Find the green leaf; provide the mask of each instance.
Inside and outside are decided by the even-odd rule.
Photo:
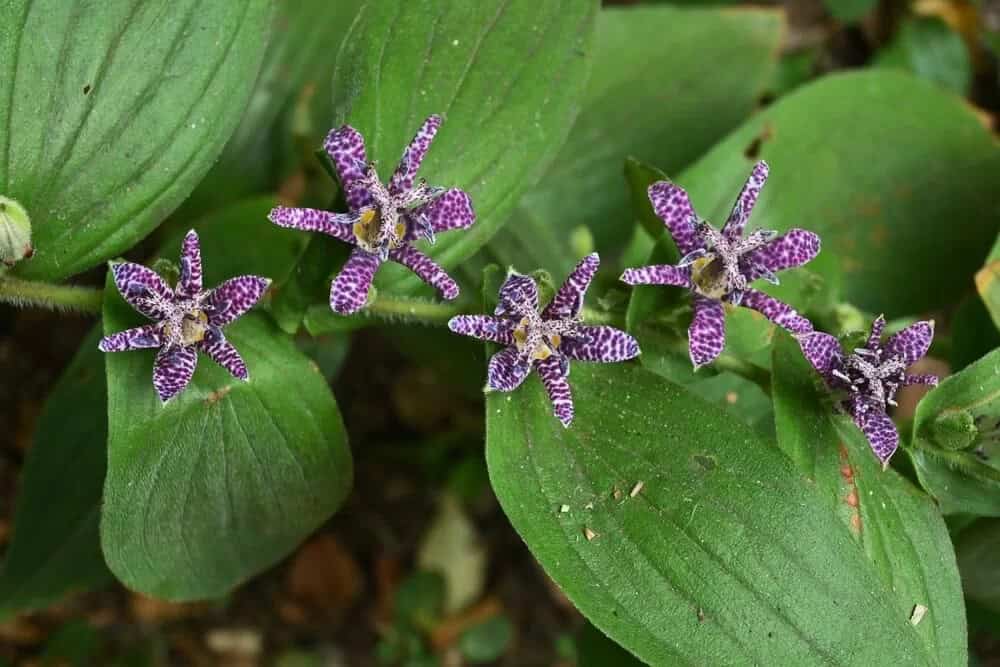
[[[492,393],[487,400],[487,458],[492,484],[505,513],[547,572],[590,621],[611,638],[650,664],[719,664],[739,658],[757,664],[928,664],[914,629],[820,493],[800,476],[781,452],[721,411],[634,364],[604,365],[575,364],[570,377],[578,416],[570,429],[560,427],[538,379],[533,376],[513,395]],[[630,492],[640,480],[644,484],[633,498]]]
[[[107,409],[103,356],[97,348],[100,332],[96,328],[86,339],[48,398],[42,410],[33,446],[28,454],[17,498],[12,537],[0,572],[0,618],[45,607],[71,592],[96,588],[112,580],[101,553],[98,529],[99,510],[106,465]]]
[[[951,318],[951,349],[948,356],[953,371],[957,372],[993,350],[1000,347],[1000,331],[994,323],[984,303],[977,294],[967,294],[956,308]]]
[[[476,223],[466,231],[443,234],[429,251],[445,268],[453,268],[480,248],[503,224],[525,190],[536,183],[565,139],[578,111],[592,57],[597,0],[556,0],[540,3],[534,0],[389,0],[366,3],[343,44],[334,76],[334,104],[338,121],[348,122],[365,136],[368,158],[379,161],[382,177],[387,178],[424,118],[436,112],[446,118],[419,173],[433,185],[464,188],[472,198],[477,215]],[[376,283],[401,293],[412,292],[421,282],[400,266],[385,266]]]
[[[843,520],[842,532],[849,532],[863,550],[864,558],[882,582],[882,590],[894,596],[897,617],[909,617],[918,604],[928,609],[916,627],[927,664],[958,665],[967,662],[966,626],[961,585],[947,528],[934,502],[891,468],[883,471],[862,433],[847,416],[834,414],[829,394],[791,336],[781,332],[773,346],[773,397],[778,444],[826,497],[830,512]]]
[[[129,587],[167,600],[220,597],[253,575],[280,560],[337,509],[351,485],[351,460],[339,411],[322,374],[264,314],[254,311],[226,328],[226,335],[248,363],[250,382],[239,382],[203,355],[190,387],[164,407],[150,385],[154,351],[125,352],[107,355],[110,430],[108,468],[101,519],[102,547],[110,569]],[[230,214],[200,226],[207,287],[231,276],[237,263],[241,273],[270,274],[286,270],[296,258],[292,247],[302,240],[270,225],[252,225],[241,231],[242,211],[268,206],[267,200],[256,200],[230,208]],[[106,334],[140,324],[142,318],[121,300],[110,280],[106,292],[104,321]],[[171,242],[167,257],[176,257],[177,245]],[[231,252],[235,242],[242,252]]]
[[[512,624],[508,618],[502,616],[491,618],[466,630],[460,637],[458,644],[464,658],[472,664],[479,664],[490,663],[501,658],[508,648],[512,638],[513,632]]]
[[[823,251],[808,267],[817,271],[828,254],[839,260],[846,300],[874,313],[884,312],[890,318],[952,304],[968,287],[974,267],[980,265],[1000,226],[994,185],[1000,181],[1000,154],[990,133],[967,104],[930,83],[901,73],[879,70],[827,76],[784,97],[725,139],[677,180],[687,188],[697,213],[717,223],[723,222],[755,159],[766,159],[771,167],[769,180],[755,208],[750,225],[782,231],[801,225],[822,235]]]
[[[969,53],[962,36],[937,17],[913,17],[903,22],[894,38],[877,56],[876,64],[881,66],[902,68],[930,81],[937,83],[963,96],[968,93],[972,78],[972,66]]]
[[[977,522],[961,533],[956,542],[957,558],[964,588],[968,597],[994,612],[1000,613],[1000,570],[996,566],[996,556],[1000,547],[1000,519],[985,519]]]
[[[976,287],[991,316],[996,327],[1000,331],[1000,235],[998,235],[984,266],[975,276]]]
[[[1000,349],[996,349],[959,372],[946,378],[917,404],[914,420],[914,446],[911,457],[921,483],[938,501],[944,514],[965,513],[987,516],[1000,516]]]
[[[833,17],[840,21],[848,22],[852,23],[861,20],[877,4],[877,0],[824,0],[823,4]]]
[[[94,4],[62,0],[13,0],[0,8],[0,101],[0,128],[0,156],[0,193],[18,199],[32,215],[36,255],[18,268],[21,276],[57,280],[93,266],[131,247],[159,224],[195,187],[220,153],[245,108],[263,54],[271,12],[269,0],[237,0],[215,4],[184,0],[168,4],[130,0]]]
[[[581,631],[577,643],[578,663],[579,667],[640,667],[644,664],[623,648],[615,643],[591,624],[587,623]]]
[[[631,220],[627,191],[621,186],[621,167],[630,155],[672,173],[691,163],[751,113],[772,75],[783,28],[782,13],[770,10],[683,9],[665,6],[604,9],[598,16],[594,68],[580,114],[567,141],[541,183],[526,195],[497,240],[510,248],[496,248],[496,258],[503,266],[515,261],[526,266],[543,266],[558,274],[568,273],[581,255],[572,253],[568,240],[573,229],[582,226],[592,231],[595,247],[609,257],[623,249]]]

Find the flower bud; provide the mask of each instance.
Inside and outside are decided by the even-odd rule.
[[[34,251],[31,242],[31,222],[26,210],[17,201],[0,195],[0,261],[8,266],[12,266],[21,260],[32,256]]]

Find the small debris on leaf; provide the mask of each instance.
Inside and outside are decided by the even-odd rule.
[[[565,513],[569,512],[570,508],[571,507],[567,504],[562,504],[559,509],[560,513]]]
[[[590,527],[584,526],[584,536],[589,542],[593,540],[600,535],[594,531]]]
[[[928,611],[928,607],[919,603],[914,605],[909,620],[912,626],[916,626],[920,623]]]
[[[635,483],[629,494],[629,498],[634,498],[643,490],[644,486],[644,482],[640,480]]]

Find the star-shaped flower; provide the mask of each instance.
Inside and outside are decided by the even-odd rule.
[[[934,321],[920,321],[892,336],[883,344],[880,338],[886,321],[880,315],[874,322],[866,344],[850,353],[843,352],[836,337],[822,332],[811,332],[797,337],[804,355],[820,374],[831,389],[845,394],[840,406],[847,411],[866,436],[875,454],[885,467],[898,446],[899,435],[887,412],[888,406],[896,406],[895,395],[902,386],[917,384],[936,385],[938,380],[935,375],[909,375],[904,370],[926,354],[932,341],[934,330]]]
[[[459,285],[436,263],[411,244],[422,237],[434,243],[435,233],[470,227],[476,219],[470,198],[462,189],[447,189],[429,186],[424,181],[414,184],[416,173],[441,123],[441,117],[434,115],[425,121],[405,151],[388,185],[381,183],[374,163],[367,164],[364,140],[358,130],[346,125],[329,132],[324,146],[332,161],[345,194],[349,213],[336,213],[314,209],[277,207],[268,215],[271,221],[282,227],[321,232],[356,246],[331,287],[330,304],[333,311],[343,314],[354,313],[364,307],[376,271],[383,262],[391,260],[404,265],[450,300],[459,296]]]
[[[532,368],[536,369],[554,407],[554,414],[566,428],[573,420],[574,408],[568,381],[570,360],[611,363],[633,358],[641,353],[637,341],[628,334],[609,326],[584,325],[580,316],[586,291],[599,266],[599,257],[595,252],[580,261],[546,307],[539,312],[539,296],[536,281],[531,277],[511,271],[499,292],[499,302],[493,315],[460,315],[449,320],[449,328],[457,333],[507,346],[493,356],[489,362],[487,390],[512,391],[524,381]]]
[[[768,165],[761,160],[754,167],[721,231],[696,216],[685,190],[667,181],[659,181],[649,186],[648,195],[656,213],[663,221],[683,256],[678,265],[655,265],[625,270],[620,279],[631,285],[648,284],[681,286],[692,291],[694,317],[689,329],[689,353],[696,369],[711,362],[722,352],[725,342],[724,319],[724,303],[751,308],[760,312],[776,324],[794,333],[804,333],[812,330],[812,324],[788,305],[748,286],[755,280],[762,278],[777,285],[777,271],[803,265],[815,257],[820,249],[820,239],[815,233],[795,228],[780,237],[775,231],[757,230],[744,237],[743,231],[768,175]]]
[[[154,363],[153,384],[161,400],[166,402],[185,388],[193,376],[197,362],[197,350],[201,350],[238,379],[247,380],[249,376],[245,363],[238,352],[225,338],[222,328],[240,317],[256,304],[271,283],[269,279],[251,275],[235,277],[210,290],[203,289],[201,256],[198,235],[192,230],[186,235],[182,245],[180,279],[172,290],[156,272],[142,265],[126,262],[114,264],[112,270],[116,286],[124,299],[136,310],[155,322],[104,337],[98,345],[102,352],[115,352],[148,348],[160,348]]]

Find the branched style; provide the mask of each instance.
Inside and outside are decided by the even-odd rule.
[[[898,447],[899,435],[891,419],[887,414],[888,406],[896,406],[895,395],[901,387],[912,384],[937,385],[937,377],[932,375],[909,375],[904,371],[927,353],[935,331],[933,321],[920,321],[892,336],[883,344],[880,338],[886,321],[880,315],[874,322],[865,345],[847,353],[843,351],[836,337],[822,332],[811,332],[798,337],[803,354],[824,379],[829,387],[844,394],[841,404],[866,436],[873,451],[885,466]]]
[[[796,334],[809,332],[813,328],[810,322],[788,305],[748,286],[760,278],[778,284],[777,272],[805,264],[816,256],[820,249],[820,239],[815,233],[794,228],[782,236],[771,230],[757,230],[744,237],[743,231],[768,175],[768,165],[762,161],[757,163],[743,187],[721,232],[696,216],[685,190],[667,181],[659,181],[649,186],[648,195],[656,213],[663,221],[683,256],[678,265],[655,265],[625,270],[620,279],[628,284],[673,285],[691,290],[694,316],[689,332],[689,353],[696,369],[719,357],[725,343],[724,304],[740,305],[759,311],[776,324]]]
[[[628,334],[609,326],[592,326],[584,324],[580,316],[586,291],[599,267],[599,257],[595,252],[581,260],[546,307],[540,310],[538,288],[534,278],[511,271],[500,289],[498,303],[493,316],[483,315],[460,315],[449,320],[449,327],[453,332],[504,345],[504,349],[494,355],[489,362],[487,390],[512,391],[522,383],[533,368],[537,371],[553,405],[555,415],[566,428],[574,418],[574,407],[569,384],[570,360],[611,363],[634,358],[640,353],[638,342]]]
[[[433,243],[436,233],[469,227],[475,222],[475,216],[469,196],[463,190],[429,186],[425,181],[415,182],[416,174],[441,124],[440,116],[429,116],[405,151],[388,185],[382,185],[374,163],[367,163],[364,139],[358,131],[346,125],[330,132],[324,144],[345,193],[349,213],[335,213],[316,209],[277,207],[268,216],[272,222],[283,227],[324,233],[355,246],[349,258],[331,286],[330,305],[333,311],[342,314],[352,314],[365,306],[376,271],[383,262],[391,260],[407,267],[449,300],[458,297],[460,287],[437,263],[411,244],[422,237]]]
[[[249,379],[247,367],[235,347],[226,340],[222,328],[249,311],[261,298],[271,283],[269,279],[251,275],[235,277],[210,290],[203,290],[202,265],[198,235],[192,230],[186,236],[182,245],[180,278],[173,289],[154,271],[142,265],[126,262],[112,265],[114,281],[123,298],[135,309],[155,323],[119,332],[103,338],[98,345],[102,352],[115,352],[149,348],[159,348],[154,365],[153,384],[161,400],[165,402],[178,394],[189,384],[197,365],[197,351],[201,350],[237,378],[245,381]]]

